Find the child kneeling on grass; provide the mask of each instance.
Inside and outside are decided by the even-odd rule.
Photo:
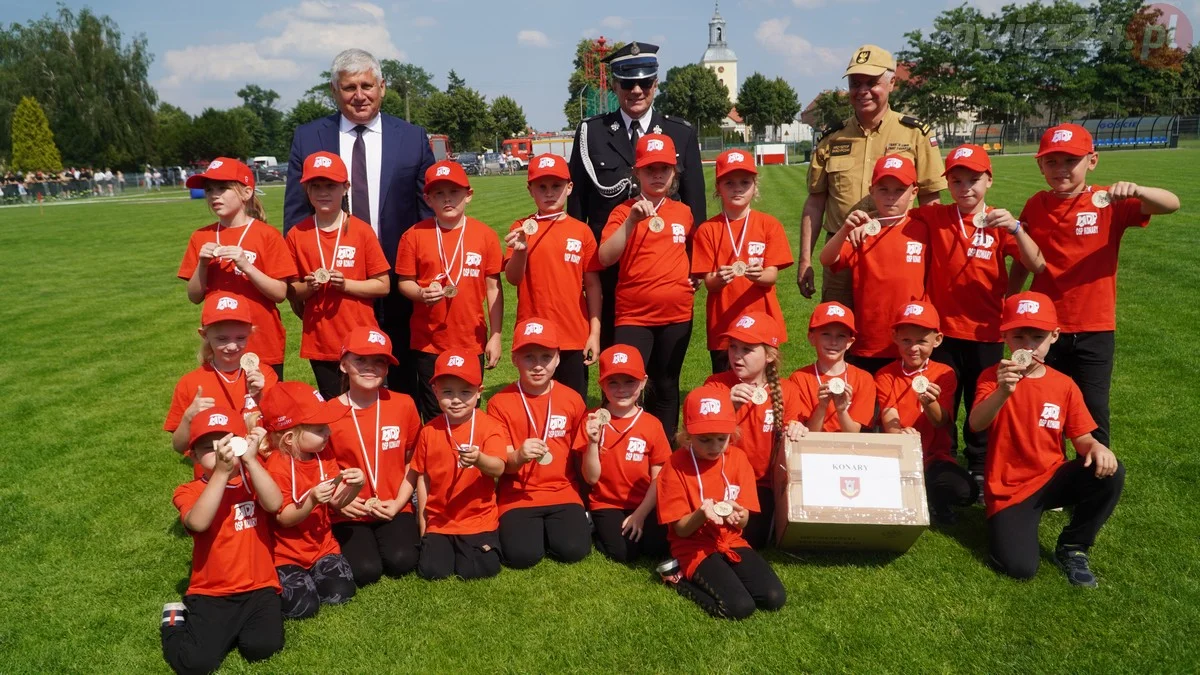
[[[1080,388],[1068,376],[1043,364],[1047,353],[1060,334],[1054,303],[1042,293],[1027,292],[1006,298],[1001,331],[1013,356],[979,376],[975,405],[968,422],[975,431],[990,429],[984,489],[992,564],[1003,573],[1019,579],[1033,578],[1039,563],[1038,526],[1044,510],[1072,506],[1070,521],[1059,537],[1054,557],[1073,585],[1096,587],[1097,581],[1089,566],[1088,552],[1098,532],[1114,510],[1123,489],[1125,470],[1109,448],[1092,437],[1097,425],[1087,410]],[[1064,458],[1064,437],[1070,440],[1078,455],[1072,462]]]

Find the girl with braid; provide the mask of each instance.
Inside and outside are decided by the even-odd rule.
[[[775,319],[765,313],[754,312],[742,315],[720,336],[726,345],[730,370],[709,377],[704,385],[727,389],[735,410],[740,437],[739,446],[748,458],[754,473],[761,513],[752,518],[742,534],[754,549],[766,547],[774,518],[773,469],[777,455],[782,452],[785,439],[797,440],[808,432],[801,419],[798,392],[790,381],[780,380],[781,358],[779,350],[781,329]]]

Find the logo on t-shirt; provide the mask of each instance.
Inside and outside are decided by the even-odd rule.
[[[255,515],[255,503],[253,500],[235,504],[233,508],[235,521],[235,531],[239,532],[247,529],[256,527],[257,523],[257,519]]]
[[[1061,409],[1059,405],[1047,402],[1043,404],[1043,408],[1039,420],[1039,427],[1057,430],[1061,429],[1060,415]]]
[[[1076,235],[1087,235],[1098,234],[1099,230],[1098,221],[1098,213],[1094,212],[1081,212],[1077,214],[1076,229],[1075,231]]]
[[[565,415],[551,415],[548,422],[548,438],[560,438],[566,436],[567,418]]]
[[[646,449],[646,442],[642,439],[635,437],[631,437],[628,442],[627,449],[625,457],[626,461],[640,462],[644,460],[644,456]]]
[[[971,246],[968,250],[967,254],[968,258],[974,258],[982,260],[991,260],[993,256],[992,248],[995,242],[995,238],[986,232],[981,230],[977,230],[972,239]]]
[[[257,256],[256,252],[251,251],[247,250],[243,250],[243,254],[249,263],[252,265],[256,263]],[[243,272],[235,266],[233,270],[235,275],[244,276]]]
[[[482,255],[477,252],[467,252],[464,259],[464,268],[461,274],[466,277],[473,277],[477,278],[481,276],[481,272],[479,268],[482,263]],[[472,267],[475,269],[466,269],[466,267]]]
[[[724,501],[735,501],[739,497],[741,489],[739,485],[727,485],[725,489],[724,496]]]
[[[579,239],[569,238],[566,241],[566,253],[564,253],[564,261],[574,264],[580,263],[581,259],[580,253],[582,249],[582,243]]]
[[[773,408],[768,408],[765,412],[763,421],[762,430],[763,433],[772,433],[774,429],[774,412]]]
[[[758,242],[752,241],[748,243],[748,256],[762,256],[765,252],[765,242]]]
[[[247,393],[244,398],[243,410],[247,411],[255,409],[257,405],[254,399],[254,397]]]
[[[400,446],[400,430],[399,426],[391,425],[393,426],[383,426],[380,431],[381,451],[385,451],[395,449]]]
[[[914,241],[908,241],[906,244],[906,262],[911,263],[922,263],[922,253],[924,245],[923,243]]]
[[[335,267],[354,267],[356,248],[353,246],[343,246],[339,245],[335,255]]]
[[[682,244],[686,243],[686,230],[682,224],[673,223],[672,226],[673,243]]]

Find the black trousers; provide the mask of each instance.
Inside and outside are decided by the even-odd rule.
[[[1110,446],[1110,394],[1115,346],[1115,334],[1112,330],[1103,332],[1067,333],[1060,334],[1058,341],[1051,346],[1046,357],[1046,363],[1071,377],[1080,388],[1087,408],[1099,428],[1092,433],[1095,439],[1106,446]]]
[[[391,577],[399,577],[413,570],[417,565],[419,557],[420,537],[415,515],[411,513],[399,513],[390,521],[360,522],[340,522],[333,525],[332,530],[341,547],[342,553],[349,563],[356,584],[361,587],[376,582],[385,574]]]
[[[770,487],[756,486],[760,509],[760,513],[752,513],[743,531],[743,536],[754,549],[759,550],[767,547],[770,542],[770,536],[773,529],[775,508],[775,499],[774,492]]]
[[[310,364],[312,368],[319,392],[326,401],[330,401],[344,393],[343,384],[343,374],[340,370],[340,361],[332,361],[310,360]]]
[[[786,592],[780,580],[767,561],[751,548],[736,548],[741,562],[733,563],[720,553],[711,554],[701,562],[689,580],[682,580],[676,584],[677,591],[695,602],[711,615],[720,618],[743,619],[749,617],[757,608],[772,611],[782,608],[786,601]]]
[[[1060,467],[1048,483],[1024,501],[1005,508],[987,519],[989,543],[992,565],[1004,574],[1019,579],[1030,579],[1036,574],[1040,559],[1038,529],[1043,511],[1061,507],[1072,507],[1070,520],[1058,538],[1057,547],[1074,547],[1086,550],[1093,545],[1098,532],[1112,514],[1121,496],[1125,477],[1125,466],[1119,462],[1117,473],[1107,478],[1095,478],[1094,467],[1083,467],[1083,459],[1076,459]]]
[[[163,658],[177,674],[208,674],[218,669],[229,651],[236,646],[246,661],[258,661],[269,657],[284,647],[283,619],[279,594],[272,587],[226,596],[187,595],[183,598],[188,610],[186,621],[176,626],[163,625],[161,629]]]
[[[302,619],[315,616],[321,604],[342,604],[349,601],[355,594],[356,588],[352,572],[346,558],[340,554],[328,554],[318,559],[311,568],[307,569],[297,565],[283,565],[276,568],[280,583],[283,588],[281,599],[283,616],[292,619]]]
[[[665,527],[658,522],[656,512],[652,510],[645,518],[642,536],[639,541],[634,541],[621,532],[622,521],[633,513],[633,509],[619,509],[608,508],[590,511],[594,527],[593,538],[596,548],[604,555],[613,561],[626,564],[635,562],[644,555],[659,560],[669,555]]]
[[[979,485],[968,471],[952,461],[941,460],[932,462],[929,466],[925,467],[924,474],[928,502],[931,510],[937,511],[956,506],[967,506],[975,503],[978,499]]]
[[[584,352],[580,350],[559,351],[560,361],[553,377],[554,380],[576,391],[586,402],[588,394],[589,375],[587,366],[584,365]]]
[[[620,326],[615,329],[615,344],[625,344],[638,349],[645,363],[648,381],[645,391],[645,410],[661,421],[668,439],[673,442],[678,425],[680,406],[680,375],[692,333],[692,321],[651,327],[635,326]]]
[[[542,507],[515,508],[501,515],[499,521],[499,537],[505,566],[520,569],[531,567],[539,562],[547,553],[560,562],[571,563],[580,561],[591,552],[590,532],[584,508],[576,503]]]
[[[957,380],[954,402],[954,410],[957,415],[960,404],[965,405],[965,413],[962,420],[956,420],[956,424],[961,422],[964,454],[967,460],[968,470],[972,473],[984,473],[988,436],[987,429],[977,432],[971,430],[968,422],[974,401],[977,381],[982,372],[998,364],[1003,356],[1004,343],[991,343],[945,337],[941,345],[934,349],[931,359],[952,367]],[[957,431],[951,434],[954,449],[958,447]]]
[[[284,364],[276,364],[270,366],[275,372],[279,381],[283,381],[284,375]]]
[[[426,534],[422,541],[418,571],[419,576],[428,580],[439,580],[455,575],[465,580],[495,577],[501,570],[501,557],[498,532],[493,532],[465,535]]]
[[[439,355],[411,349],[403,360],[413,361],[417,372],[418,392],[413,398],[424,423],[427,423],[442,412],[431,385],[437,357]],[[481,354],[479,358],[482,370],[485,357]],[[482,396],[476,406],[482,403]]]
[[[849,363],[865,371],[874,376],[876,372],[897,359],[899,357],[865,357],[847,353],[845,359]]]
[[[712,369],[714,375],[728,371],[730,367],[727,350],[709,350]]]
[[[412,302],[397,291],[397,277],[394,272],[389,272],[389,294],[375,301],[375,315],[379,326],[388,335],[392,342],[393,353],[400,365],[390,367],[388,374],[388,388],[392,391],[407,394],[417,400],[418,384],[416,365],[408,358],[411,342],[410,322],[413,309]]]
[[[614,334],[615,316],[615,292],[619,275],[619,265],[615,264],[599,272],[602,292],[601,325],[600,345],[602,350],[617,343]],[[596,239],[598,247],[600,242],[600,233],[596,232]]]

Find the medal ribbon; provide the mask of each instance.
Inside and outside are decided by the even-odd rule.
[[[727,214],[724,211],[722,214],[724,218],[726,228],[734,255],[734,260],[740,260],[741,256],[741,252],[749,225],[750,214],[748,211],[745,218],[739,241],[735,245],[732,231],[731,222]]]
[[[294,504],[299,505],[304,501],[311,492],[313,488],[311,488],[298,498],[296,497],[295,461],[294,457],[289,456],[291,475],[291,493]],[[326,481],[326,476],[323,467],[323,462],[320,453],[313,453],[318,465],[320,480],[317,485]]]
[[[375,423],[375,428],[374,468],[368,456],[365,443],[355,410],[351,410],[351,417],[355,427],[364,462],[371,485],[372,495],[378,497],[377,484],[377,473],[379,465],[380,440],[381,432],[380,423],[381,403],[378,392],[374,404],[376,408]]]
[[[599,448],[603,450],[605,446],[606,428],[612,428],[615,433],[619,434],[614,444],[619,443],[632,429],[637,423],[645,409],[637,405],[638,411],[631,422],[624,431],[619,431],[612,423],[616,418],[611,418],[609,423],[601,427],[599,443]]]
[[[517,385],[521,400],[526,413],[529,424],[534,436],[537,436],[537,426],[531,410],[526,399],[523,389],[518,379]],[[552,380],[550,387],[547,392],[547,404],[546,419],[541,436],[543,443],[547,440],[548,436],[550,418],[552,413],[552,394],[554,383]]]
[[[254,221],[252,218],[244,227],[236,245],[238,248],[242,248],[242,243],[247,235]],[[216,232],[216,243],[219,248],[221,246],[220,233],[223,226],[218,222]],[[224,228],[228,230],[233,228]]]
[[[337,235],[335,239],[335,245],[331,257],[331,263],[335,262],[340,243],[341,236],[345,228],[344,224],[345,212],[339,211]],[[327,269],[321,241],[321,231],[319,227],[314,227],[317,249],[320,257],[321,269]]]
[[[447,414],[443,413],[446,423],[447,435],[449,439],[451,448],[458,455],[460,446],[454,438],[451,428],[451,423]],[[478,409],[472,409],[470,432],[468,445],[468,449],[474,446],[476,413]],[[465,468],[460,461],[458,466]]]
[[[740,555],[734,550],[726,544],[720,536],[714,537],[717,550],[724,555],[731,562],[736,563],[741,561]],[[689,451],[696,473],[700,499],[701,503],[705,500],[704,489],[699,467],[693,448],[689,445]],[[725,473],[725,462],[726,454],[722,451],[721,458],[721,475],[725,485],[725,491],[727,495],[730,484]],[[709,521],[705,520],[705,526]]]
[[[459,272],[457,278],[451,279],[451,264],[445,256],[441,223],[435,219],[435,230],[438,247],[439,258],[442,265],[447,282],[452,285],[457,286],[463,272],[465,252],[462,249],[467,223],[464,216],[460,230],[460,235],[454,253],[450,256],[450,261],[457,259],[459,264]]]

